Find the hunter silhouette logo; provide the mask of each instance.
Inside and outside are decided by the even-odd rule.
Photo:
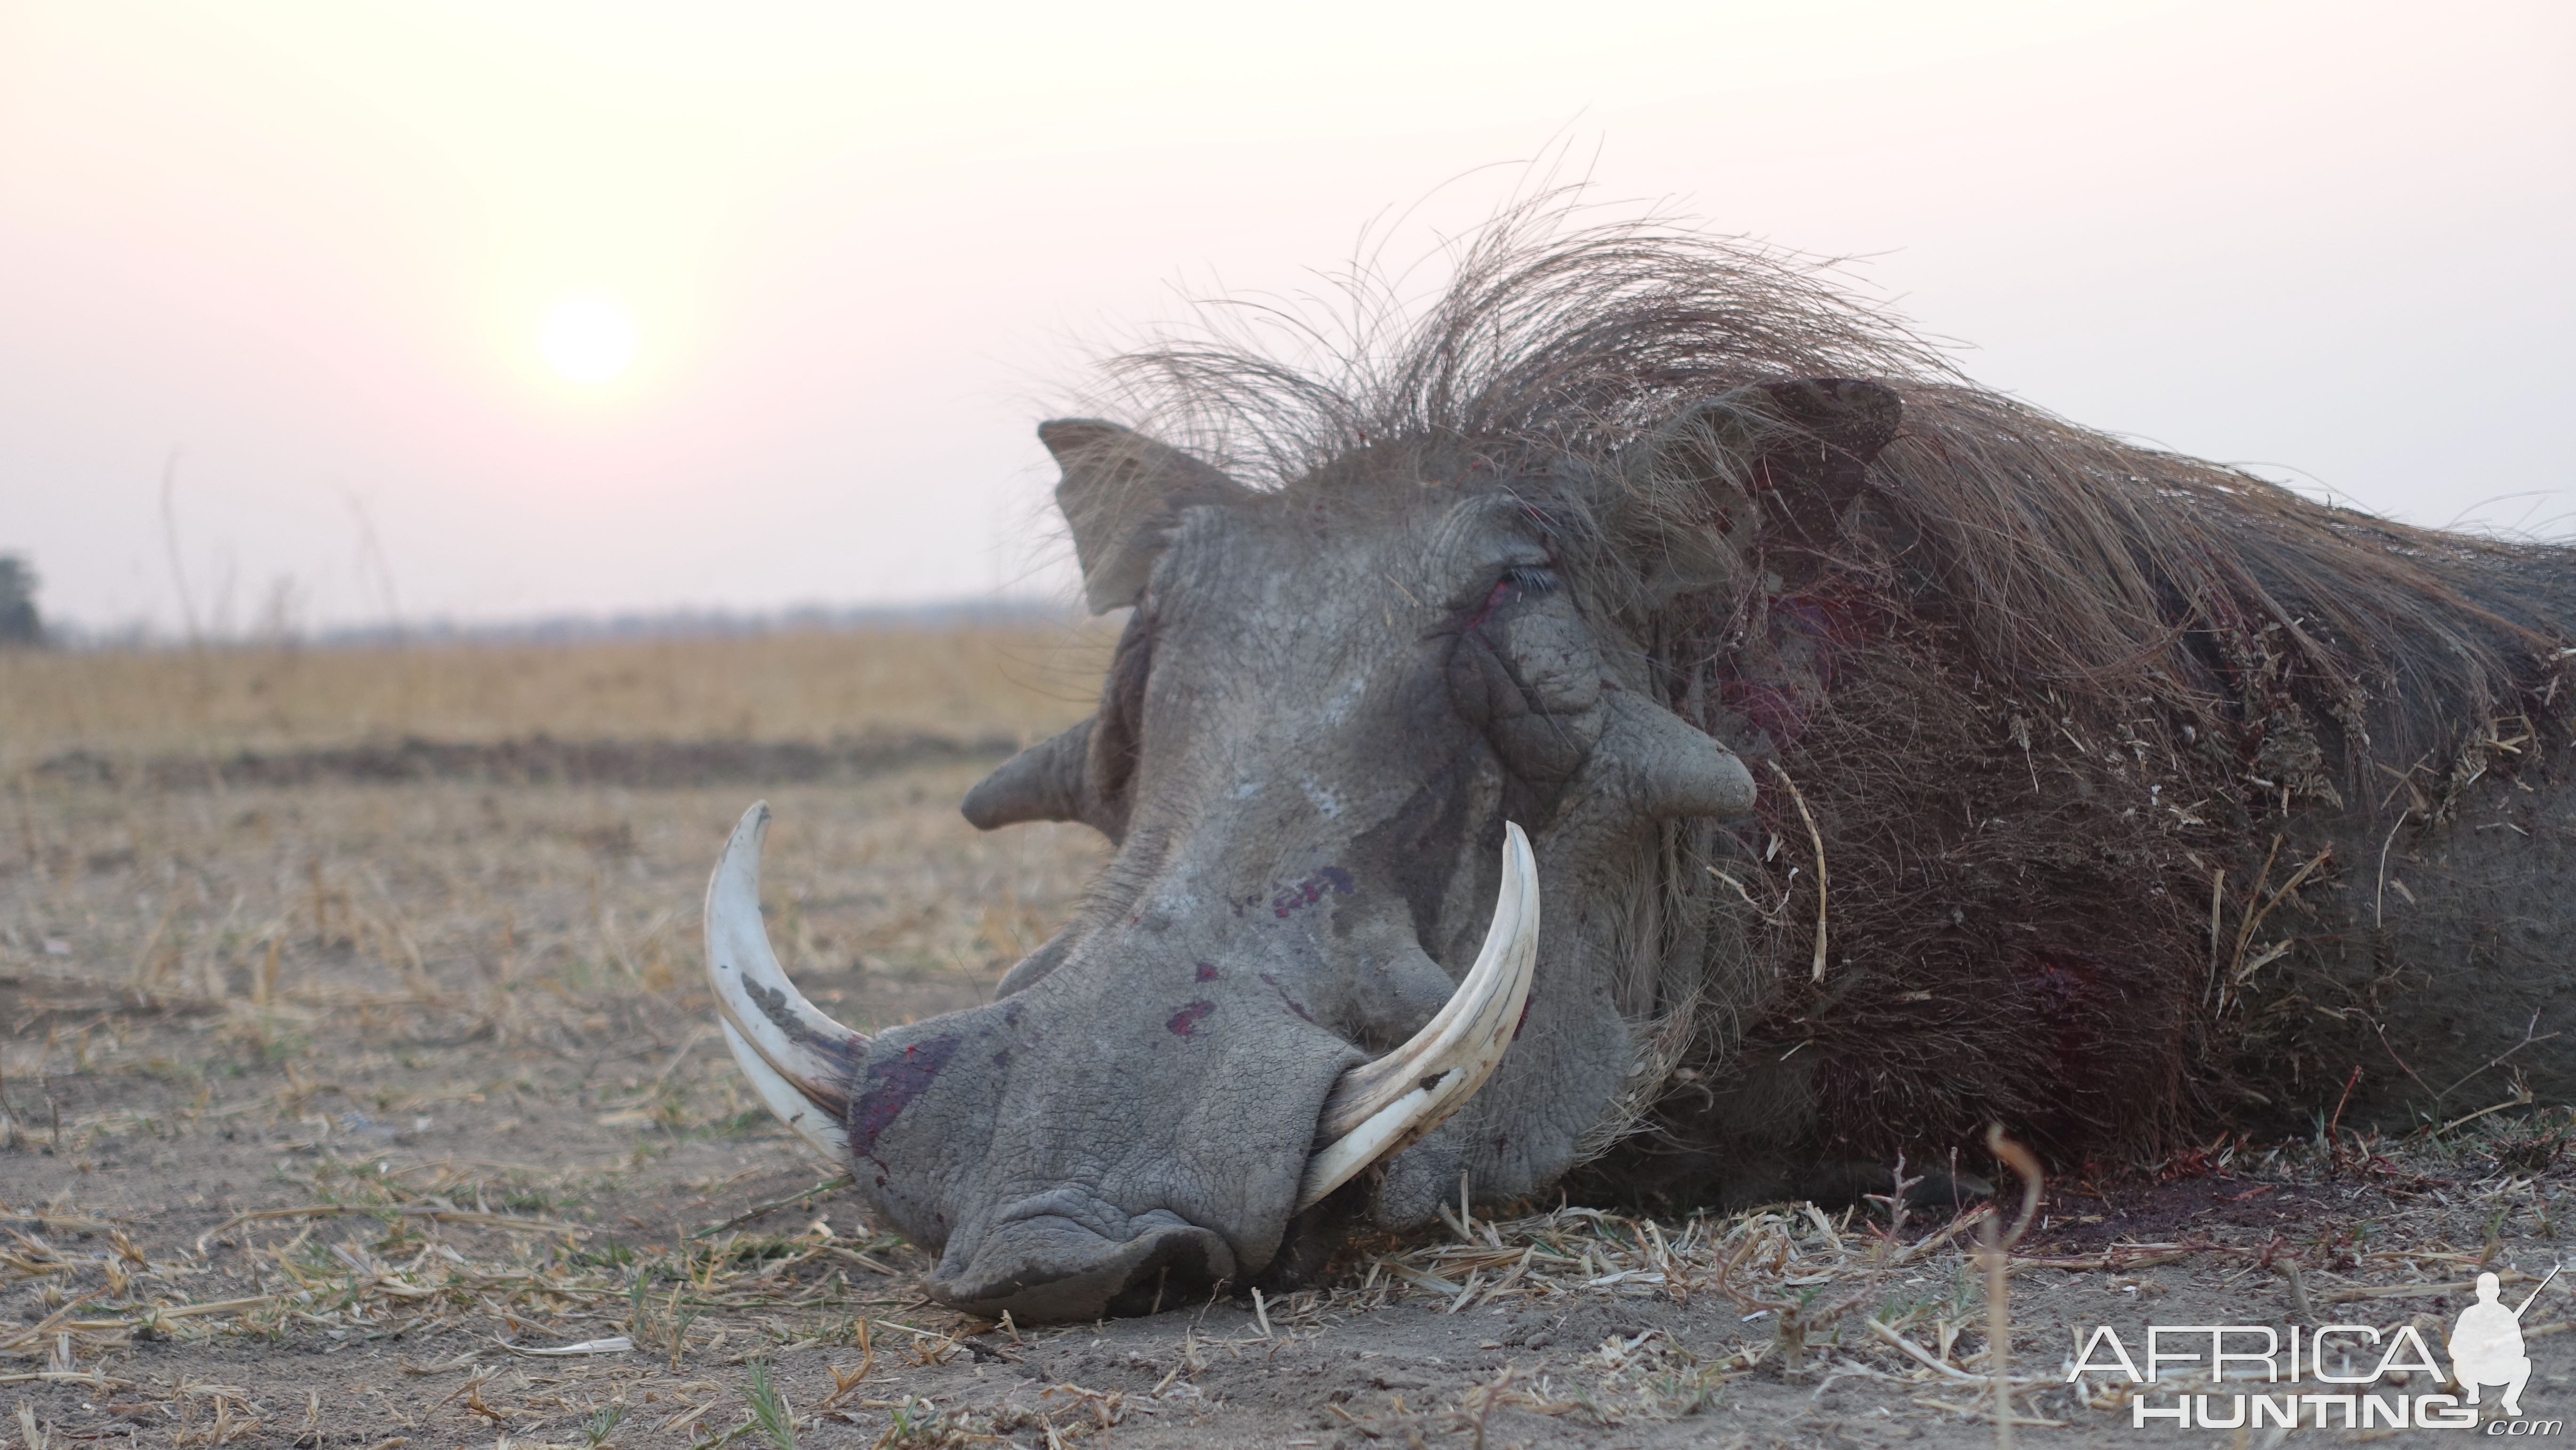
[[[2520,1418],[2519,1396],[2531,1375],[2531,1363],[2525,1352],[2520,1318],[2561,1270],[2554,1266],[2549,1276],[2519,1306],[2509,1310],[2499,1302],[2499,1278],[2492,1272],[2481,1272],[2474,1283],[2478,1301],[2461,1311],[2448,1340],[2455,1380],[2465,1392],[2466,1404],[2478,1404],[2481,1386],[2504,1386],[2501,1406],[2508,1417]]]

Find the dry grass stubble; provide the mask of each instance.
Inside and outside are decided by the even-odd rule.
[[[1090,709],[1113,637],[1088,624],[1000,628],[932,627],[615,640],[570,645],[450,643],[403,648],[341,649],[253,646],[186,651],[49,652],[0,649],[0,779],[63,752],[221,757],[240,751],[308,749],[411,736],[458,742],[525,738],[819,741],[861,734],[1040,734],[1072,722]]]

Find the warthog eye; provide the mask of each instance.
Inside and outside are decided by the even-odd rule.
[[[1552,568],[1545,565],[1512,565],[1505,568],[1484,597],[1463,620],[1463,628],[1471,630],[1481,625],[1497,611],[1524,597],[1553,593],[1562,586],[1562,580]]]

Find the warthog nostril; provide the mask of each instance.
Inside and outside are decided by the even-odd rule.
[[[1131,1269],[1126,1284],[1108,1300],[1106,1314],[1121,1317],[1148,1315],[1204,1299],[1213,1289],[1232,1278],[1233,1256],[1214,1235],[1201,1229],[1157,1235],[1152,1250]],[[1221,1273],[1216,1266],[1220,1259],[1225,1267]]]
[[[1145,1216],[1166,1220],[1125,1241],[1111,1241],[1068,1217],[1045,1215],[1000,1224],[961,1254],[953,1247],[926,1284],[933,1298],[960,1311],[996,1318],[1007,1309],[1019,1321],[1035,1323],[1147,1314],[1202,1299],[1214,1288],[1237,1277],[1237,1261],[1222,1236],[1159,1214]]]

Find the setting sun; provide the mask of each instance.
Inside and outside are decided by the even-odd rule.
[[[557,303],[546,316],[540,332],[540,347],[548,362],[568,380],[587,385],[597,385],[612,380],[624,371],[638,348],[638,330],[631,316],[615,304],[596,298],[572,298]]]

